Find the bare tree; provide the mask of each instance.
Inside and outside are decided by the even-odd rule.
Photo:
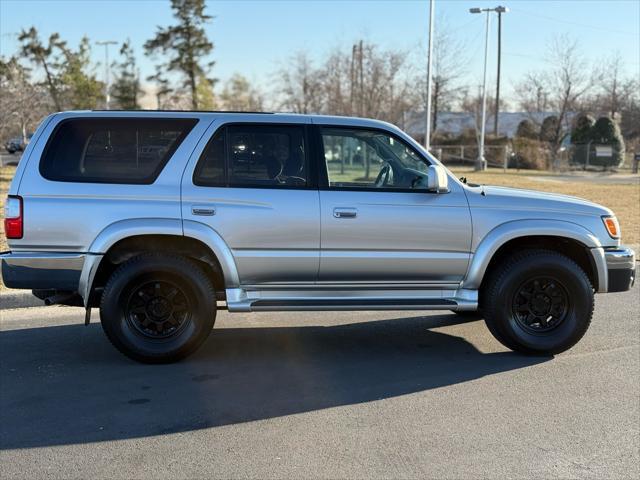
[[[460,81],[465,74],[468,61],[465,45],[452,31],[449,27],[446,19],[440,19],[439,26],[435,36],[433,47],[432,78],[432,129],[434,133],[437,129],[439,111],[451,110],[455,103],[462,100],[464,90]],[[426,111],[427,99],[427,89],[426,68],[419,68],[415,81],[419,92],[421,101]],[[424,52],[419,48],[420,55],[424,57]],[[418,65],[425,65],[424,60]]]
[[[250,83],[244,76],[236,73],[226,82],[219,98],[222,108],[234,111],[262,111],[264,102],[261,93],[254,87]]]
[[[558,167],[558,154],[563,140],[570,130],[570,114],[579,107],[579,101],[593,84],[589,75],[586,64],[579,50],[577,42],[564,35],[553,38],[548,48],[549,68],[541,73],[528,75],[527,80],[517,88],[517,92],[535,92],[537,97],[544,95],[545,103],[557,118],[554,130],[550,135],[549,144],[553,169]],[[526,109],[531,108],[531,104],[527,102],[528,98],[521,98],[521,106]]]
[[[300,51],[291,58],[288,68],[282,68],[278,73],[278,81],[282,98],[282,108],[289,110],[295,113],[320,113],[323,109],[323,84],[321,76],[321,71],[315,68],[307,52]]]
[[[409,81],[407,56],[405,52],[379,49],[376,45],[360,41],[349,50],[336,49],[329,54],[317,69],[305,52],[300,52],[293,57],[289,65],[278,72],[277,79],[278,90],[282,99],[281,107],[297,113],[316,113],[363,116],[385,120],[394,123],[402,123],[403,115],[413,102],[411,85]]]
[[[0,59],[0,109],[3,113],[0,120],[0,129],[5,134],[14,134],[18,128],[25,143],[29,132],[34,130],[37,124],[47,113],[47,104],[50,100],[47,90],[31,81],[29,70],[22,66],[13,56],[6,62]]]
[[[529,114],[531,120],[540,127],[540,122],[539,115],[533,115],[542,112],[547,112],[550,108],[548,87],[546,81],[542,72],[529,72],[525,77],[524,81],[516,85],[515,91],[519,101],[519,105],[522,110]]]

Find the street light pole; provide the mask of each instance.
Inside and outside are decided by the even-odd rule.
[[[110,76],[109,53],[109,46],[118,44],[116,41],[97,41],[96,44],[99,45],[103,45],[105,48],[105,106],[106,110],[110,110]]]
[[[427,74],[427,94],[426,117],[425,148],[428,152],[430,149],[431,127],[432,112],[431,114],[432,104],[432,63],[433,45],[434,23],[434,18],[435,0],[430,0],[429,19],[428,51]]]
[[[486,87],[487,77],[488,47],[489,45],[489,36],[490,16],[491,12],[496,12],[500,14],[508,11],[509,10],[505,7],[500,6],[495,8],[472,8],[468,11],[473,14],[478,14],[486,12],[485,50],[484,57],[483,86],[482,93],[481,135],[479,150],[475,168],[477,170],[482,170],[486,169],[485,149],[486,111],[487,89]],[[495,126],[497,131],[497,119]],[[496,109],[496,119],[498,113]]]
[[[500,6],[495,9],[498,14],[498,39],[497,62],[497,69],[496,92],[495,105],[494,128],[494,135],[497,136],[498,134],[499,112],[500,106],[499,107],[500,91],[501,67],[501,14],[509,11],[507,7]]]
[[[485,42],[484,63],[483,82],[482,95],[482,103],[481,126],[481,132],[480,145],[475,170],[486,170],[485,149],[485,140],[486,118],[486,110],[487,90],[486,86],[487,80],[488,45],[489,43],[489,35],[490,15],[488,10],[486,13],[486,25]]]

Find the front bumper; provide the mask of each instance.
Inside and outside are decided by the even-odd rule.
[[[77,291],[85,261],[85,254],[73,253],[29,252],[5,252],[0,255],[0,268],[2,275],[2,281],[8,288],[21,289],[49,289],[71,291]]]
[[[608,281],[607,290],[609,293],[614,292],[620,292],[629,290],[633,285],[635,281],[636,270],[635,257],[635,252],[631,249],[627,247],[619,247],[612,249],[605,249],[604,254],[606,262]]]

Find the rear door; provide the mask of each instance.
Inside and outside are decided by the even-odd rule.
[[[319,215],[319,196],[315,179],[309,164],[309,149],[308,126],[302,123],[277,123],[273,122],[231,123],[214,122],[213,132],[200,147],[197,162],[191,171],[187,171],[183,179],[183,219],[206,224],[219,234],[232,251],[242,285],[297,283],[314,283],[318,275],[320,234]]]

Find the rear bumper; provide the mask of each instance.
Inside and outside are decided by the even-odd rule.
[[[2,281],[8,288],[21,289],[50,289],[70,291],[78,291],[80,278],[85,262],[85,254],[74,253],[25,252],[8,252],[0,254],[0,268],[2,275]]]
[[[620,247],[613,249],[606,249],[604,252],[606,262],[608,279],[607,290],[609,293],[627,291],[632,287],[635,281],[636,270],[635,259],[635,252],[631,249],[627,247]]]

